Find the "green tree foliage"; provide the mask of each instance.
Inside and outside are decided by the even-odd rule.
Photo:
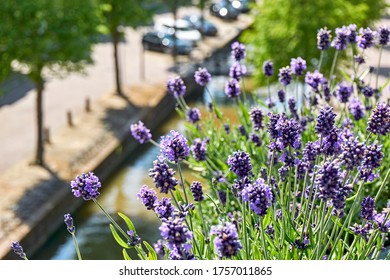
[[[322,27],[326,26],[331,30],[333,36],[335,28],[354,23],[359,27],[372,26],[376,20],[380,19],[385,12],[386,0],[369,0],[365,1],[355,0],[263,0],[254,10],[255,16],[253,28],[244,33],[242,39],[253,47],[249,55],[249,59],[256,67],[257,71],[255,74],[256,80],[263,83],[264,79],[261,71],[263,62],[268,59],[272,60],[276,70],[289,64],[291,58],[299,56],[306,59],[309,67],[317,64],[320,56],[320,52],[316,46],[316,35],[318,30]],[[330,64],[332,63],[333,51],[328,51],[328,55],[323,63],[323,69],[330,69]],[[274,75],[275,80],[278,75]]]
[[[119,61],[118,44],[124,37],[124,27],[128,26],[129,27],[135,28],[148,23],[151,21],[153,14],[154,8],[150,0],[141,1],[133,0],[99,0],[100,5],[103,17],[103,21],[106,32],[110,35],[113,47],[113,55],[115,71],[115,77],[116,93],[121,96],[123,96],[123,91],[121,85]]]
[[[63,76],[70,72],[81,70],[87,64],[92,62],[91,56],[93,44],[97,41],[98,35],[96,27],[98,23],[97,10],[94,0],[37,0],[31,1],[17,0],[2,0],[0,7],[0,13],[2,21],[0,25],[0,63],[3,73],[14,71],[19,71],[27,75],[35,85],[37,94],[36,99],[37,139],[35,164],[44,165],[43,127],[44,121],[43,102],[44,80],[44,70]]]

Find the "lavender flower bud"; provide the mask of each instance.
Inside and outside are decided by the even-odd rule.
[[[329,199],[334,198],[339,191],[342,186],[341,179],[341,171],[339,165],[335,164],[331,162],[325,162],[319,170],[315,180],[315,185],[319,192],[319,197],[325,200]]]
[[[272,61],[268,60],[263,63],[263,72],[265,76],[270,77],[274,74],[274,69]]]
[[[229,73],[229,77],[238,81],[239,81],[241,77],[245,75],[247,73],[247,69],[246,69],[245,65],[242,65],[236,62],[230,68]]]
[[[329,133],[323,140],[321,151],[324,155],[331,156],[337,155],[341,152],[342,138],[338,129],[334,128],[329,132]]]
[[[322,73],[321,73],[317,70],[316,69],[313,73],[309,72],[306,73],[305,78],[305,83],[309,85],[313,90],[314,92],[319,93],[320,91],[319,86],[324,83],[325,79]]]
[[[211,235],[217,235],[214,239],[214,244],[215,248],[219,256],[222,260],[223,257],[230,258],[237,255],[240,250],[241,250],[242,246],[240,241],[238,235],[235,225],[227,221],[223,227],[222,225],[216,226],[212,226],[210,231]]]
[[[232,57],[237,61],[240,61],[244,59],[246,55],[245,46],[244,44],[237,42],[233,42],[231,46],[231,53]]]
[[[290,64],[291,70],[293,75],[294,74],[296,76],[302,76],[304,72],[307,68],[306,63],[306,61],[300,57],[296,58],[292,58]]]
[[[137,198],[142,200],[142,202],[148,211],[154,209],[155,205],[155,203],[157,200],[156,191],[152,189],[147,189],[149,188],[145,185],[143,185],[139,192],[138,194],[137,192]]]
[[[259,130],[263,128],[263,113],[261,109],[262,108],[256,107],[254,108],[252,108],[250,112],[250,119],[252,123],[254,130]]]
[[[336,93],[337,96],[341,103],[347,103],[353,91],[353,89],[351,85],[345,82],[342,82],[337,84]]]
[[[282,89],[278,91],[278,97],[280,102],[283,103],[285,100],[285,91]]]
[[[98,190],[101,186],[101,184],[98,177],[93,174],[95,173],[92,172],[88,172],[78,176],[70,183],[72,190],[73,195],[76,197],[83,197],[84,200],[96,199],[100,194]]]
[[[194,140],[192,145],[191,145],[190,149],[194,158],[198,161],[202,161],[206,160],[207,150],[207,145],[206,141],[202,141],[202,140],[198,138]]]
[[[127,233],[129,237],[127,244],[128,245],[131,247],[133,247],[139,245],[141,242],[141,238],[132,230],[128,230]]]
[[[364,198],[363,199],[361,203],[361,210],[360,217],[363,219],[369,220],[373,220],[374,216],[375,204],[375,202],[373,198],[369,196],[368,196]]]
[[[327,136],[333,128],[334,127],[335,119],[336,115],[333,110],[333,107],[326,105],[321,108],[321,109],[319,114],[317,118],[317,122],[315,128],[317,134],[323,137]]]
[[[324,51],[328,49],[329,49],[331,42],[331,31],[327,30],[326,26],[325,28],[320,29],[317,34],[317,46],[319,50]]]
[[[153,206],[154,208],[154,210],[157,215],[159,219],[168,219],[175,216],[175,212],[177,212],[177,210],[172,204],[171,199],[164,197],[160,200],[156,199]]]
[[[347,41],[349,32],[347,28],[344,26],[340,28],[336,28],[335,33],[336,33],[336,37],[335,38],[332,42],[331,44],[337,51],[341,51],[345,49],[347,46]]]
[[[259,135],[255,133],[251,133],[250,137],[249,137],[251,141],[255,144],[256,147],[260,147],[262,145],[262,141]]]
[[[365,110],[364,106],[360,100],[361,99],[356,98],[352,98],[349,104],[349,110],[350,112],[353,116],[356,121],[360,120],[361,119],[365,116]]]
[[[183,81],[180,77],[176,77],[168,80],[166,85],[167,89],[168,92],[174,95],[175,99],[184,95],[186,91],[186,87]]]
[[[192,108],[187,111],[187,115],[186,117],[187,121],[194,124],[199,121],[201,116],[200,112],[198,108]]]
[[[187,139],[177,131],[171,130],[170,135],[164,136],[161,137],[161,143],[160,145],[161,149],[161,153],[169,160],[178,163],[185,159],[189,156],[189,149],[187,141]]]
[[[368,26],[366,29],[362,28],[360,28],[359,33],[357,45],[361,48],[364,49],[370,48],[370,47],[374,46],[376,37],[377,37],[377,33],[376,31],[372,31]]]
[[[342,152],[339,157],[345,166],[347,170],[352,170],[360,165],[363,159],[366,152],[366,146],[362,143],[360,142],[356,139],[351,138],[344,141],[341,148]]]
[[[152,136],[149,129],[146,127],[145,127],[143,122],[142,121],[138,121],[138,123],[132,124],[130,127],[131,132],[133,137],[141,144],[143,144],[147,142],[151,139]]]
[[[11,244],[11,248],[14,252],[17,255],[22,259],[26,259],[26,255],[23,250],[23,247],[18,243],[20,242],[14,241]]]
[[[382,46],[387,46],[389,42],[390,38],[390,29],[386,26],[382,26],[378,29],[378,33],[379,45]]]
[[[259,178],[251,185],[247,185],[247,187],[242,190],[242,196],[243,200],[249,202],[250,207],[257,215],[262,216],[266,215],[268,209],[271,205],[273,200],[273,196],[270,186],[266,185],[263,179]]]
[[[68,232],[71,234],[73,234],[75,232],[75,228],[73,223],[73,219],[69,213],[64,215],[64,221],[67,227]]]
[[[202,86],[206,86],[211,80],[212,79],[211,75],[206,68],[199,68],[195,73],[194,75],[195,81],[198,85]]]
[[[166,243],[166,246],[171,250],[182,247],[183,245],[192,240],[192,234],[184,223],[184,218],[175,217],[175,218],[170,217],[169,219],[164,219],[162,224],[159,228],[161,236]]]
[[[390,106],[384,103],[377,103],[376,107],[373,111],[368,121],[368,125],[367,130],[375,134],[385,135],[389,133],[390,133]]]
[[[202,186],[200,182],[196,181],[195,181],[191,183],[190,189],[191,191],[195,201],[199,202],[204,200]]]
[[[175,171],[169,167],[162,156],[158,156],[157,160],[153,161],[153,166],[154,167],[149,170],[149,177],[153,178],[153,182],[155,183],[155,186],[158,190],[160,187],[160,193],[162,193],[167,194],[169,190],[175,190],[175,186],[178,184],[178,180],[174,177]]]
[[[289,66],[287,66],[280,69],[279,68],[279,73],[278,78],[279,76],[279,81],[282,85],[286,86],[290,84],[292,80],[292,72]]]
[[[248,154],[242,151],[237,151],[228,157],[227,163],[229,166],[229,170],[233,172],[240,178],[253,175],[252,174],[252,166],[250,160],[250,158]]]
[[[234,79],[230,79],[230,80],[226,82],[225,87],[225,93],[228,98],[234,98],[240,95],[240,87],[238,81]]]

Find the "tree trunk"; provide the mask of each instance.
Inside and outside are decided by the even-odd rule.
[[[116,92],[119,96],[123,96],[123,92],[121,86],[121,79],[120,75],[121,75],[120,71],[119,60],[119,54],[118,49],[119,39],[119,35],[116,29],[111,31],[113,48],[114,63],[115,71],[115,80]]]
[[[42,166],[44,165],[44,154],[43,133],[43,117],[44,119],[43,110],[43,93],[44,87],[43,80],[40,76],[40,79],[35,83],[36,89],[36,114],[37,136],[36,149],[35,164]]]

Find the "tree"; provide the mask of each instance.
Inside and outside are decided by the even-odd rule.
[[[0,64],[3,69],[22,72],[28,76],[35,85],[36,93],[36,120],[37,126],[36,130],[37,138],[34,164],[44,165],[43,125],[44,121],[43,99],[45,71],[63,76],[71,72],[82,70],[87,64],[92,62],[91,55],[93,45],[98,39],[97,27],[98,21],[96,3],[92,0],[43,0],[25,1],[3,0],[0,6],[0,12],[2,20],[0,27]]]
[[[365,27],[370,25],[382,17],[385,12],[386,0],[368,0],[366,1],[354,0],[264,0],[255,8],[255,14],[253,28],[244,33],[242,39],[247,43],[253,47],[249,55],[249,59],[256,67],[257,71],[255,74],[257,81],[262,82],[264,78],[261,71],[263,62],[268,59],[272,60],[276,69],[289,65],[291,58],[300,56],[308,61],[308,66],[313,65],[320,55],[320,51],[316,47],[316,34],[319,29],[326,26],[332,31],[337,27],[354,23],[359,27]],[[330,69],[333,53],[329,52],[330,56],[326,57],[322,65],[325,65],[324,69]],[[277,75],[273,75],[275,80]]]
[[[107,32],[111,37],[113,48],[113,55],[115,71],[115,81],[116,93],[121,96],[123,96],[123,91],[121,86],[121,82],[118,47],[120,40],[124,38],[125,34],[123,27],[128,26],[134,28],[148,23],[152,18],[154,9],[150,6],[147,6],[152,2],[149,0],[144,1],[130,0],[99,0],[100,5],[103,17],[103,21]]]

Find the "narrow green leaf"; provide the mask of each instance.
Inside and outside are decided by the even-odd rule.
[[[124,248],[128,249],[130,248],[125,241],[124,242],[118,234],[115,228],[111,223],[110,226],[111,232],[114,238],[118,244]]]
[[[127,225],[128,229],[133,231],[136,232],[135,228],[130,218],[124,214],[120,212],[118,212],[118,215],[124,220]]]
[[[148,259],[151,260],[157,260],[157,255],[154,249],[148,242],[144,241],[143,242],[144,246],[147,248],[148,252]]]
[[[126,250],[127,249],[123,249],[122,251],[124,259],[125,260],[132,260],[130,256],[128,254]]]

